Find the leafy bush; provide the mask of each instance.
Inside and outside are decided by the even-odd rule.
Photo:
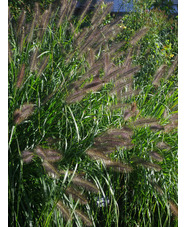
[[[176,55],[173,64],[161,66],[151,78],[150,85],[142,86],[146,84],[136,79],[141,71],[141,67],[137,64],[140,60],[133,58],[135,50],[140,56],[138,43],[141,38],[143,43],[152,27],[141,27],[133,36],[127,35],[127,44],[123,37],[123,25],[121,19],[106,21],[105,18],[112,5],[99,3],[92,15],[87,16],[89,1],[79,17],[72,16],[77,2],[71,1],[54,10],[50,7],[41,14],[39,4],[36,3],[32,21],[26,24],[25,11],[21,12],[19,19],[16,23],[9,21],[9,222],[10,226],[62,226],[75,224],[79,226],[87,225],[122,226],[141,225],[169,225],[176,222],[177,208],[177,154],[177,105],[176,101],[177,93],[171,76],[177,67]],[[154,112],[144,108],[148,105],[155,108]],[[146,80],[143,74],[141,80]]]

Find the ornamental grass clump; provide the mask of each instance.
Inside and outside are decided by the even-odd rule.
[[[69,1],[63,0],[60,8],[53,9],[51,4],[49,8],[42,13],[36,2],[32,21],[26,23],[26,16],[25,11],[21,12],[18,22],[9,21],[9,225],[14,226],[63,226],[67,225],[88,226],[101,226],[105,219],[100,217],[101,211],[97,209],[96,200],[101,197],[108,198],[110,202],[109,209],[110,215],[106,221],[111,225],[121,226],[124,220],[120,213],[123,208],[119,206],[118,188],[127,187],[126,193],[130,194],[131,188],[130,180],[136,170],[158,172],[164,171],[160,163],[153,163],[164,161],[163,156],[154,151],[149,151],[149,157],[132,159],[131,153],[135,153],[138,146],[135,140],[137,132],[141,130],[154,131],[161,133],[166,126],[161,124],[160,120],[150,116],[143,116],[136,101],[141,91],[134,86],[134,74],[140,71],[140,66],[134,65],[132,60],[135,49],[140,54],[138,44],[139,40],[145,36],[149,29],[145,26],[136,32],[130,41],[130,45],[124,58],[121,49],[125,45],[125,41],[118,42],[118,34],[122,31],[121,20],[116,18],[104,25],[105,18],[113,4],[99,2],[92,13],[88,13],[91,1],[88,1],[80,16],[75,16],[76,0]],[[123,56],[122,64],[116,63]],[[128,198],[126,195],[122,195],[122,201]],[[103,211],[103,216],[107,218],[107,212]],[[167,75],[174,71],[171,67]],[[127,182],[122,182],[125,177]]]

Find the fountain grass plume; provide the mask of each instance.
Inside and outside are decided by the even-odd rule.
[[[91,67],[92,67],[95,61],[95,53],[93,49],[91,48],[89,48],[88,51],[89,51],[88,56],[88,62],[90,66]]]
[[[155,170],[156,171],[160,171],[161,170],[161,166],[157,164],[147,161],[139,159],[140,160],[136,161],[137,166],[138,165],[141,165],[146,168]]]
[[[162,141],[163,142],[159,142],[155,145],[160,149],[165,149],[169,150],[170,148],[170,146],[164,142]]]
[[[175,204],[176,203],[171,200],[170,199],[168,203],[170,208],[170,209],[172,213],[175,217],[178,217],[178,206]]]
[[[92,183],[88,181],[81,178],[82,177],[75,176],[74,178],[73,176],[72,182],[78,186],[80,186],[84,188],[89,191],[96,193],[100,192],[99,191],[99,189]]]
[[[161,65],[156,72],[154,76],[155,77],[153,82],[151,83],[154,85],[159,86],[160,84],[160,80],[163,75],[165,72],[167,66],[165,65]]]
[[[39,146],[38,145],[35,149],[35,154],[37,154],[41,159],[46,160],[46,161],[51,163],[60,161],[62,159],[62,155],[57,151],[49,148],[43,148]]]
[[[26,15],[26,11],[23,10],[20,15],[17,28],[16,35],[18,37],[21,31],[23,25],[25,21]]]
[[[34,153],[33,152],[28,150],[24,150],[21,155],[23,160],[23,162],[28,164],[29,163],[33,160],[34,156]]]
[[[21,87],[23,80],[23,79],[25,75],[25,64],[23,64],[21,68],[20,72],[17,79],[16,87],[19,88]]]
[[[57,169],[50,163],[45,159],[42,163],[42,167],[43,166],[45,170],[48,175],[55,179],[59,179],[60,177],[60,175]]]
[[[41,17],[40,22],[38,33],[38,37],[41,41],[43,37],[43,36],[48,25],[49,24],[50,16],[51,13],[50,10],[45,10]]]
[[[37,62],[38,52],[38,48],[37,46],[33,53],[31,57],[30,66],[30,71],[32,72],[36,70],[37,70]]]
[[[62,215],[66,221],[68,221],[72,219],[70,209],[69,211],[69,207],[68,209],[67,206],[63,204],[63,202],[59,200],[57,203],[57,208],[61,211]]]
[[[149,28],[148,27],[144,27],[137,32],[135,34],[131,39],[129,42],[131,43],[129,44],[135,45],[143,36],[144,38],[144,35],[148,32]]]
[[[169,80],[168,79],[172,74],[178,65],[178,56],[177,54],[174,58],[173,64],[171,65],[166,75],[165,76],[165,80]]]
[[[151,151],[149,154],[150,157],[155,160],[159,162],[162,162],[163,160],[163,159],[160,154],[154,151]]]
[[[79,199],[79,203],[83,205],[89,204],[88,203],[88,202],[86,198],[78,191],[76,190],[72,187],[68,187],[65,191],[68,195],[71,195],[74,200],[78,201]]]
[[[41,76],[42,73],[47,65],[49,58],[49,56],[46,57],[45,56],[41,64],[40,65],[37,75],[38,77]]]
[[[21,29],[21,34],[19,42],[19,51],[22,52],[23,51],[23,47],[25,39],[25,28],[23,25]]]
[[[88,218],[88,216],[83,213],[83,212],[78,209],[76,209],[75,212],[81,219],[86,226],[92,226],[93,225],[92,221]]]
[[[26,104],[23,104],[21,108],[16,110],[15,109],[14,116],[14,120],[15,124],[19,125],[20,124],[29,117],[33,114],[34,110],[34,104],[30,103]]]
[[[78,24],[81,24],[86,14],[87,13],[92,2],[92,0],[88,0],[86,3],[86,4],[82,13],[81,14],[80,18],[78,22]]]
[[[38,184],[42,187],[43,181],[45,189],[55,185],[49,194],[52,200],[57,197],[57,207],[66,221],[71,221],[73,213],[81,218],[84,225],[91,226],[93,222],[80,210],[84,204],[88,210],[89,199],[85,197],[86,192],[92,199],[95,195],[90,193],[104,193],[105,188],[109,187],[108,191],[114,199],[114,206],[118,207],[114,197],[114,189],[111,184],[105,185],[104,191],[101,184],[93,176],[96,171],[104,169],[103,173],[99,172],[98,177],[103,182],[108,179],[104,175],[109,169],[109,178],[118,175],[122,176],[133,171],[133,166],[141,165],[146,168],[157,171],[161,171],[161,166],[146,160],[140,160],[130,165],[130,152],[136,152],[135,140],[132,140],[137,127],[150,126],[150,130],[161,130],[165,128],[158,124],[158,120],[142,118],[134,122],[133,117],[140,115],[135,102],[127,98],[140,94],[138,90],[133,89],[133,76],[140,70],[140,66],[133,66],[132,57],[135,51],[139,53],[140,49],[136,44],[147,32],[149,28],[143,28],[133,36],[129,43],[128,53],[119,53],[121,47],[125,45],[127,41],[121,41],[115,45],[115,41],[122,28],[119,24],[120,18],[112,21],[104,26],[104,18],[111,8],[113,3],[108,3],[104,6],[101,2],[93,13],[90,26],[86,28],[86,16],[92,1],[88,1],[78,20],[74,24],[72,18],[77,1],[71,0],[62,0],[61,10],[51,12],[51,6],[41,14],[38,3],[35,4],[35,10],[33,18],[29,26],[25,26],[25,12],[23,11],[18,23],[15,42],[19,42],[19,53],[9,53],[9,63],[14,60],[16,64],[11,64],[11,68],[16,67],[18,58],[21,63],[21,69],[13,86],[12,100],[10,102],[14,119],[10,122],[13,126],[11,138],[17,146],[13,147],[24,152],[19,152],[24,164],[32,163],[29,167],[35,170],[39,164],[45,170],[43,174],[39,173],[41,180]],[[107,127],[98,128],[100,118],[95,115],[104,105],[109,106],[104,109],[102,118],[106,120]],[[44,209],[38,222],[43,221],[46,215],[48,223],[52,212]],[[161,162],[163,158],[156,152],[149,152],[150,159]],[[105,95],[103,106],[95,105],[92,100],[101,100],[97,96],[102,95],[103,91]],[[60,193],[63,193],[77,202],[73,210],[68,208],[74,205],[71,200],[65,197],[58,202]],[[95,124],[89,133],[83,122],[90,122]],[[116,110],[116,114],[110,115],[112,109],[121,108],[120,119],[117,123],[119,110]],[[38,214],[41,210],[41,206],[49,208],[51,204],[42,204],[44,200],[39,202]],[[87,173],[91,175],[96,184],[87,180]],[[28,76],[23,87],[21,87],[25,76],[25,71]],[[28,168],[23,168],[23,178],[27,174]],[[78,118],[81,113],[81,108],[84,108],[80,123]],[[171,74],[176,66],[170,68],[167,75]],[[96,111],[87,117],[85,113],[89,111]],[[68,116],[68,109],[72,108],[72,115]],[[97,94],[89,96],[90,100],[86,96],[91,92]],[[48,137],[54,137],[58,140],[47,140]],[[79,174],[83,167],[86,174]],[[33,113],[31,120],[26,121]],[[28,214],[34,216],[36,211],[31,209],[34,215]],[[9,44],[14,44],[14,38]],[[118,94],[112,96],[112,91]],[[113,205],[111,205],[111,214],[113,211]],[[116,105],[110,106],[114,101]],[[12,106],[13,100],[17,101]],[[22,131],[18,134],[19,127]],[[18,212],[17,217],[22,217]],[[17,132],[14,134],[15,127]],[[24,139],[25,135],[29,138]],[[21,144],[23,140],[25,144]]]

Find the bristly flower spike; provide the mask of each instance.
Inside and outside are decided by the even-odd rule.
[[[82,195],[81,195],[79,191],[76,190],[71,187],[68,187],[65,192],[70,195],[71,195],[73,199],[78,200],[79,200],[79,203],[83,205],[86,205],[88,202],[86,198]]]
[[[49,58],[49,56],[48,56],[44,58],[43,62],[42,62],[38,72],[37,75],[38,78],[42,73],[47,65]]]
[[[74,177],[72,180],[73,183],[79,186],[83,187],[89,191],[91,191],[97,193],[99,192],[99,189],[92,183],[79,177]]]
[[[23,162],[28,164],[29,163],[33,160],[34,155],[32,151],[25,150],[22,152],[22,156]]]
[[[81,211],[77,209],[76,208],[75,212],[81,219],[86,226],[92,226],[93,224],[91,220],[86,216],[88,215],[86,215]]]
[[[31,73],[32,72],[37,69],[37,64],[38,50],[38,46],[34,51],[31,58],[30,69]]]
[[[19,125],[22,122],[26,119],[33,114],[34,110],[34,104],[28,103],[30,104],[25,104],[19,109],[15,110],[14,115],[14,120],[15,124]]]
[[[21,87],[22,83],[25,73],[25,64],[23,64],[21,68],[21,70],[18,76],[17,80],[16,87],[19,88]]]
[[[71,217],[69,209],[65,206],[67,205],[65,205],[60,201],[58,201],[57,206],[60,211],[61,211],[62,215],[66,221],[71,220]]]
[[[149,29],[150,28],[144,27],[137,32],[136,33],[132,38],[130,41],[130,44],[134,45],[144,36],[145,36]]]
[[[165,65],[161,65],[163,66],[160,66],[156,72],[154,77],[155,77],[153,82],[151,83],[154,85],[159,86],[160,80],[162,76],[165,72],[165,70],[167,66]]]
[[[24,23],[26,14],[26,11],[22,11],[22,12],[19,19],[18,26],[16,34],[17,36],[17,38],[19,34]]]

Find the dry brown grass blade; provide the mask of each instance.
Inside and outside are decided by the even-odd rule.
[[[108,74],[110,63],[110,58],[109,53],[106,53],[103,58],[104,58],[104,71],[106,77]]]

